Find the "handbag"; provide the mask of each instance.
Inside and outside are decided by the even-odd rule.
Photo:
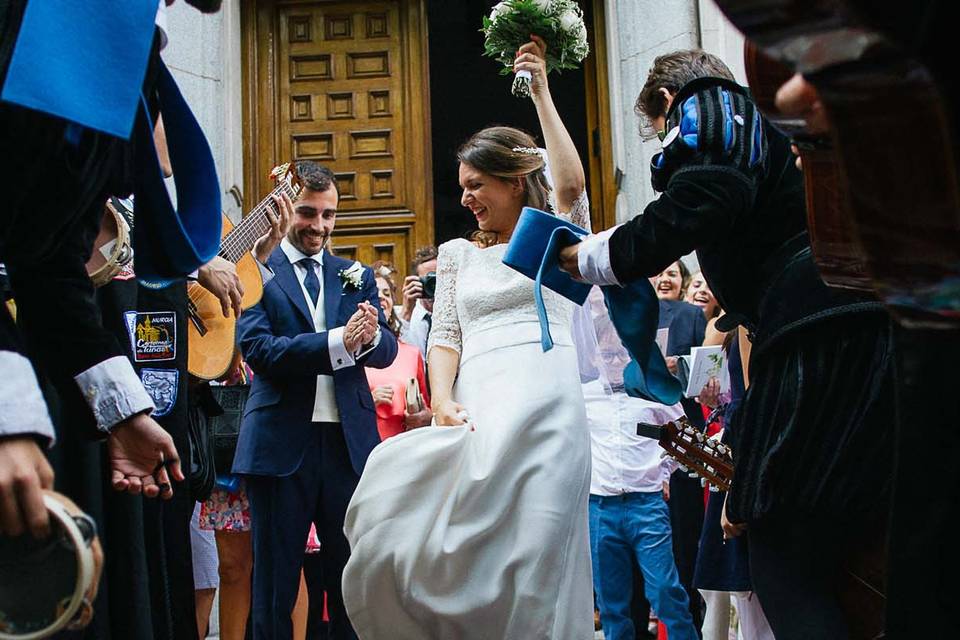
[[[222,412],[211,392],[209,384],[191,384],[189,392],[190,401],[188,413],[189,466],[188,480],[192,497],[197,501],[201,502],[208,499],[215,485],[216,472],[210,425],[210,418]]]
[[[212,394],[222,410],[222,414],[210,418],[211,430],[215,468],[219,474],[229,474],[232,468],[244,409],[250,389],[250,384],[240,384],[224,386],[210,386]]]
[[[419,385],[416,378],[409,378],[406,385],[405,394],[406,410],[407,414],[413,414],[422,411],[425,407],[425,402],[420,390]]]

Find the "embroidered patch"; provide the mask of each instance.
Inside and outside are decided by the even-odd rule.
[[[162,417],[170,413],[176,402],[178,394],[179,371],[175,369],[163,369],[143,368],[140,373],[141,379],[146,390],[156,406],[156,410],[151,414],[155,417]]]
[[[147,362],[173,360],[176,356],[176,317],[174,312],[125,312],[124,317],[130,339],[135,362]]]

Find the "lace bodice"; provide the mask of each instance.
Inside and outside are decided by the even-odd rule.
[[[464,344],[476,333],[488,329],[528,322],[537,323],[533,281],[502,263],[507,244],[499,244],[482,250],[465,239],[456,239],[440,245],[437,272],[437,285],[428,350],[435,346],[449,347],[461,353]],[[569,335],[573,306],[568,300],[544,287],[544,300],[552,331],[557,335]],[[584,191],[567,214],[558,214],[576,224],[589,229],[589,202]]]

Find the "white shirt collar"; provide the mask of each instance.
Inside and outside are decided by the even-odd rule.
[[[313,259],[318,264],[322,266],[323,264],[323,251],[320,252],[311,256],[306,255],[298,249],[284,236],[279,246],[286,256],[290,263],[295,265],[301,260],[307,258]]]

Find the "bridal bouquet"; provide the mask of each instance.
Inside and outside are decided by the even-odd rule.
[[[516,50],[529,41],[532,33],[542,37],[547,44],[546,61],[547,71],[576,68],[589,52],[582,12],[575,0],[504,0],[493,7],[490,15],[484,17],[482,31],[485,35],[485,54],[503,63],[502,76],[512,72]],[[531,76],[527,71],[519,71],[516,76],[512,88],[513,94],[519,97],[529,97]]]

